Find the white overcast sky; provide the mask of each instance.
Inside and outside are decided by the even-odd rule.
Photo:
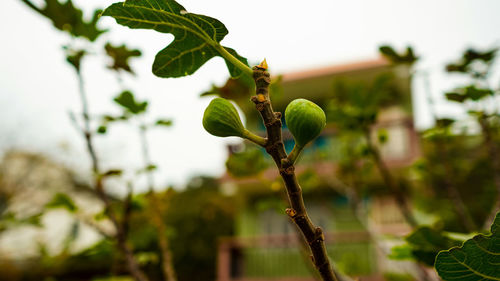
[[[233,48],[253,62],[258,62],[265,57],[274,73],[294,71],[315,67],[373,58],[377,57],[377,46],[387,43],[401,49],[410,43],[422,58],[417,68],[429,71],[434,95],[443,114],[458,114],[456,108],[445,103],[441,93],[454,86],[459,80],[443,73],[444,64],[456,58],[468,47],[487,48],[500,45],[500,1],[496,0],[379,0],[331,0],[327,1],[263,0],[242,1],[230,0],[189,0],[182,3],[188,11],[212,16],[223,22],[230,31],[223,43]],[[18,0],[0,0],[0,150],[15,148],[48,153],[79,171],[88,171],[89,163],[82,140],[69,122],[68,111],[79,111],[79,104],[76,80],[73,71],[65,62],[61,47],[68,42],[68,36],[55,30],[49,21],[34,13]],[[213,83],[222,83],[228,75],[221,58],[213,59],[192,76],[178,79],[162,79],[154,77],[150,70],[154,55],[172,40],[171,36],[150,31],[132,30],[118,25],[109,17],[100,22],[100,27],[111,29],[100,40],[142,49],[144,56],[132,63],[139,76],[125,80],[126,84],[141,98],[151,100],[151,118],[163,116],[173,118],[176,125],[170,129],[152,132],[149,136],[153,153],[153,159],[161,168],[155,176],[158,185],[183,184],[190,176],[200,174],[220,175],[223,171],[226,154],[225,144],[236,139],[221,139],[211,136],[202,129],[201,120],[204,109],[210,100],[198,96]],[[124,167],[131,169],[141,166],[137,137],[132,127],[120,126],[112,129],[108,136],[99,138],[97,145],[103,162],[108,167]],[[104,69],[102,60],[95,58],[86,62],[83,69],[90,101],[91,111],[96,114],[118,112],[110,99],[119,92],[119,87],[114,76]],[[421,128],[430,125],[421,79],[416,79],[413,86],[415,95],[416,125]],[[73,0],[89,14],[93,8],[106,6],[114,2],[106,0]]]

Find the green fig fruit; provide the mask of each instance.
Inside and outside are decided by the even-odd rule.
[[[305,99],[295,99],[287,107],[285,111],[285,117],[286,123],[296,142],[296,146],[303,147],[309,142],[318,136],[326,125],[326,117],[324,111],[319,106],[312,102]]]
[[[227,100],[223,98],[214,98],[210,103],[206,109],[204,113],[203,120],[203,126],[207,132],[215,136],[223,137],[234,136],[244,137],[246,134],[246,130],[243,125],[241,121],[240,117],[236,109],[232,103]]]

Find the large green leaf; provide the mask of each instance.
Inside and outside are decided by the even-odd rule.
[[[219,21],[210,17],[186,12],[183,6],[172,0],[126,0],[128,1],[113,4],[104,11],[103,15],[114,17],[119,24],[135,29],[152,29],[159,32],[172,34],[175,38],[173,42],[157,54],[153,66],[153,73],[160,77],[180,77],[192,74],[214,56],[222,56],[225,60],[231,76],[236,77],[242,73],[241,69],[248,66],[247,60],[239,55],[232,49],[224,47],[219,44],[228,32],[225,26]]]
[[[491,227],[491,235],[478,235],[468,240],[460,247],[455,247],[439,253],[436,259],[435,267],[438,273],[443,280],[465,281],[500,280],[500,213],[498,213]]]

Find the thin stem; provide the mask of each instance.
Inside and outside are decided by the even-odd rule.
[[[285,210],[287,214],[300,230],[304,239],[305,239],[312,254],[312,261],[316,269],[324,281],[336,281],[338,280],[330,264],[329,258],[325,247],[323,230],[319,227],[314,225],[310,219],[307,213],[302,194],[302,190],[297,180],[295,173],[295,167],[287,161],[287,155],[282,141],[281,120],[281,113],[273,111],[269,96],[270,75],[262,65],[253,68],[253,76],[256,86],[256,95],[252,99],[263,120],[265,126],[267,130],[267,143],[265,147],[267,152],[271,155],[276,165],[285,184],[290,207]]]
[[[290,164],[294,164],[295,163],[297,159],[304,147],[299,145],[295,144],[290,154],[288,155],[287,160]]]
[[[103,203],[104,203],[106,212],[112,223],[116,229],[116,233],[115,237],[118,243],[118,245],[124,254],[126,259],[128,268],[133,277],[138,281],[148,281],[148,279],[140,268],[138,263],[133,256],[133,252],[127,244],[124,229],[115,215],[112,211],[111,206],[111,202],[104,190],[103,183],[103,179],[100,172],[97,154],[94,148],[92,135],[90,128],[90,121],[87,98],[85,91],[83,78],[81,72],[77,70],[79,88],[79,92],[81,100],[83,118],[84,122],[84,126],[82,129],[82,133],[86,142],[88,152],[91,158],[94,181],[94,185],[96,192]]]
[[[143,121],[139,128],[139,133],[141,144],[143,160],[145,167],[152,165],[152,163],[150,157],[149,148],[146,135],[147,128]],[[148,184],[148,188],[150,192],[154,192],[154,177],[151,171],[147,170],[146,172]]]
[[[154,191],[154,178],[152,172],[146,169],[146,173],[148,178],[149,202],[153,209],[152,216],[153,223],[154,223],[158,233],[158,242],[160,249],[162,270],[165,280],[170,281],[177,281],[176,274],[173,265],[173,261],[172,254],[170,250],[168,238],[166,234],[166,230],[165,223],[162,218],[163,211],[161,206],[162,202],[161,203]],[[150,152],[147,137],[147,126],[142,122],[139,129],[143,160],[146,167],[152,164],[150,156]]]
[[[258,145],[259,145],[263,147],[267,144],[267,140],[264,138],[254,134],[251,132],[245,129],[242,137],[251,141]]]
[[[42,10],[31,2],[32,1],[26,0],[20,0],[23,2],[31,8],[37,12],[41,14],[43,14],[43,10]]]
[[[384,182],[392,193],[401,212],[406,221],[410,226],[415,227],[418,225],[411,211],[407,200],[405,194],[401,190],[399,186],[395,181],[386,164],[383,160],[377,147],[373,143],[370,134],[370,130],[368,127],[364,129],[364,135],[366,143],[371,154],[374,160],[375,164],[381,175]]]
[[[239,60],[225,49],[221,44],[215,43],[217,44],[213,44],[213,46],[219,53],[219,54],[231,63],[236,67],[241,70],[244,74],[250,76],[248,77],[252,77],[253,73],[253,70],[248,66]]]

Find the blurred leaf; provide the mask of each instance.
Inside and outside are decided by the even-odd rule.
[[[407,244],[403,244],[405,245],[401,245],[395,246],[391,248],[391,252],[388,256],[388,258],[395,260],[413,260],[414,258],[413,254],[412,253],[412,247]]]
[[[453,101],[455,101],[461,103],[467,100],[477,101],[483,99],[484,97],[493,96],[494,94],[492,90],[490,89],[477,88],[477,87],[473,85],[470,85],[465,87],[456,89],[454,92],[447,93],[445,94],[447,99]]]
[[[422,262],[430,266],[434,264],[435,257],[440,251],[455,246],[459,245],[463,242],[449,237],[444,233],[426,226],[422,226],[415,230],[405,238],[407,245],[404,247],[398,245],[392,254],[395,257],[403,257],[410,252],[411,254],[417,261]]]
[[[136,101],[134,96],[132,92],[128,91],[123,91],[119,96],[114,98],[114,101],[123,107],[128,111],[133,114],[138,114],[143,112],[146,111],[148,103],[147,101],[141,102]]]
[[[446,71],[450,72],[467,73],[471,74],[475,77],[484,77],[488,72],[489,65],[492,63],[498,50],[497,48],[492,48],[494,49],[487,50],[483,52],[471,49],[466,50],[460,59],[455,62],[446,65]],[[480,62],[482,68],[477,69],[475,62]]]
[[[157,253],[153,252],[139,252],[134,255],[137,260],[137,262],[141,265],[153,264],[157,264],[159,260]]]
[[[408,46],[406,49],[406,53],[404,53],[398,54],[392,47],[387,45],[384,45],[379,47],[379,49],[380,53],[390,61],[395,64],[412,64],[418,60],[418,57],[416,57],[412,48],[412,47]]]
[[[248,65],[247,60],[237,54],[234,50],[220,46],[219,43],[228,32],[225,26],[219,21],[210,17],[186,12],[185,8],[173,0],[160,1],[156,0],[149,1],[145,0],[131,0],[124,2],[116,3],[110,6],[104,11],[103,15],[114,17],[118,23],[136,29],[153,29],[162,33],[170,33],[174,35],[174,41],[157,54],[153,67],[153,73],[160,77],[179,77],[191,75],[210,59],[216,56],[222,56],[218,48],[221,48],[235,56],[241,63]],[[231,76],[238,77],[242,72],[229,61],[225,60]]]
[[[212,95],[235,101],[241,99],[248,99],[251,95],[252,89],[252,85],[253,81],[249,81],[243,77],[235,79],[231,78],[227,79],[225,84],[221,88],[213,84],[211,89],[201,94],[201,96],[210,96]]]
[[[137,173],[138,174],[144,173],[147,172],[151,172],[157,170],[157,166],[153,164],[151,164],[143,168],[138,170]]]
[[[464,102],[467,98],[466,96],[460,93],[454,92],[448,92],[450,93],[445,93],[446,98],[451,101],[459,102],[460,103]]]
[[[103,211],[98,213],[94,215],[94,219],[97,221],[103,220],[108,218],[107,214],[106,213],[104,209]]]
[[[123,173],[123,171],[119,169],[111,169],[113,170],[109,170],[102,174],[102,177],[119,176],[121,176]]]
[[[74,50],[66,47],[64,48],[66,51],[66,58],[67,62],[71,64],[76,70],[78,72],[80,72],[81,68],[81,62],[82,58],[86,55],[86,51],[84,50]]]
[[[498,48],[494,48],[490,50],[488,50],[483,52],[472,49],[468,49],[464,54],[463,57],[465,61],[470,62],[474,61],[475,60],[479,60],[487,63],[492,61],[495,57],[495,55],[498,50]]]
[[[155,122],[155,125],[160,126],[164,126],[168,127],[172,126],[173,122],[172,120],[166,119],[160,119]]]
[[[78,209],[76,205],[73,201],[68,195],[61,193],[56,193],[50,202],[45,205],[46,208],[64,208],[73,213],[77,211]]]
[[[467,241],[460,247],[455,247],[445,251],[441,251],[436,258],[435,268],[441,278],[446,281],[451,280],[465,281],[472,280],[500,280],[500,213],[498,213],[491,227],[491,235],[486,235],[480,234]]]
[[[110,115],[104,115],[102,118],[104,122],[113,122],[117,120],[118,118],[115,117]]]
[[[388,133],[386,129],[381,129],[377,131],[378,142],[381,144],[383,144],[387,143],[388,139]]]
[[[102,30],[97,27],[97,22],[102,11],[100,10],[96,10],[91,20],[87,22],[83,18],[83,11],[73,5],[72,0],[68,0],[64,2],[60,2],[59,0],[45,0],[45,5],[42,9],[36,6],[28,0],[21,0],[31,8],[51,20],[54,26],[61,31],[65,31],[76,37],[82,37],[86,38],[90,41],[94,41],[103,33],[107,30]]]
[[[246,150],[242,152],[236,153],[231,154],[228,158],[226,162],[226,167],[229,173],[236,177],[247,177],[256,175],[266,169],[267,163],[265,159],[262,151],[256,148],[246,148]]]
[[[116,71],[123,70],[133,74],[134,73],[130,66],[128,61],[132,57],[137,57],[141,56],[141,51],[136,49],[129,49],[124,45],[118,46],[116,47],[108,43],[105,45],[105,49],[108,56],[112,58],[113,63],[107,67]]]
[[[101,134],[105,134],[107,131],[107,126],[102,125],[98,127],[97,132],[97,133]]]
[[[436,120],[436,127],[442,128],[446,128],[452,125],[455,121],[455,120],[448,118],[441,118]]]

